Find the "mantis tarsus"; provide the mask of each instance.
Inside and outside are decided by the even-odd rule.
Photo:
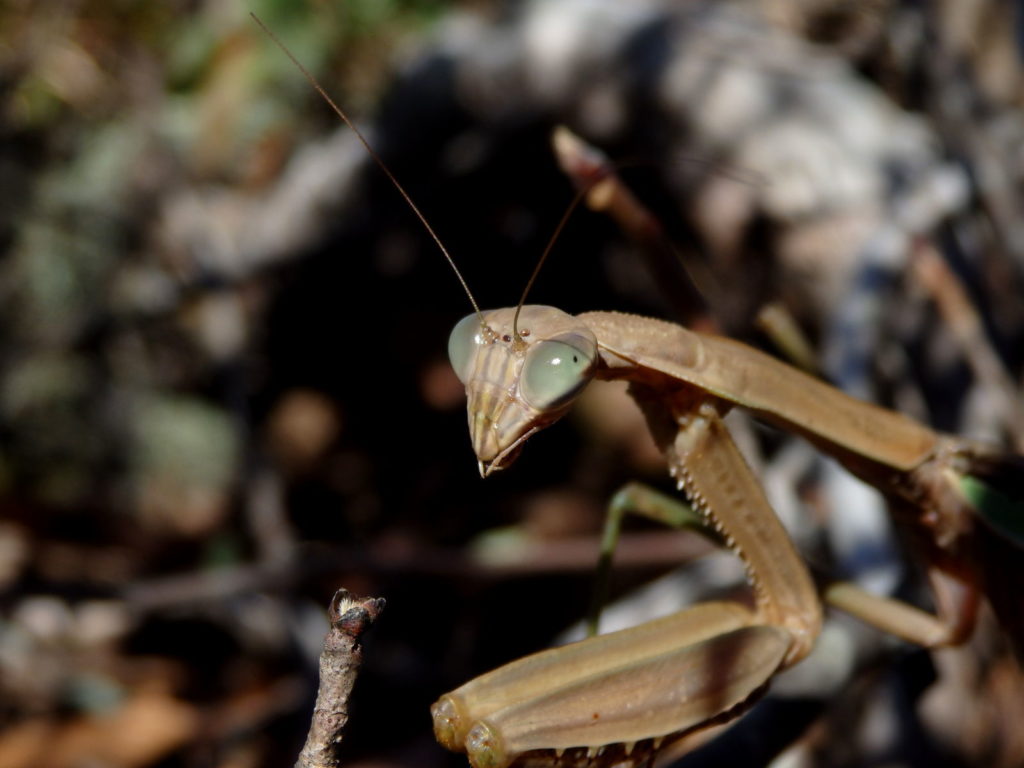
[[[975,544],[990,534],[964,495],[960,481],[985,463],[1002,460],[998,451],[937,433],[900,414],[862,402],[736,341],[699,334],[665,321],[608,312],[592,312],[573,317],[552,307],[524,305],[514,308],[472,313],[457,325],[448,344],[452,364],[467,390],[471,439],[483,476],[510,465],[528,438],[564,415],[586,385],[594,379],[625,379],[679,487],[745,563],[754,593],[754,608],[731,602],[705,603],[657,621],[526,657],[483,675],[441,698],[433,708],[435,733],[444,746],[466,752],[475,768],[502,768],[535,751],[540,762],[580,759],[622,765],[645,762],[662,741],[740,712],[779,671],[800,661],[812,649],[822,623],[822,603],[811,577],[721,420],[734,405],[805,438],[881,491],[922,550],[935,591],[938,616],[837,583],[826,590],[825,600],[912,642],[927,646],[958,642],[969,632],[984,579],[974,564]],[[396,180],[395,184],[433,236],[429,226]],[[314,81],[342,119],[360,134]]]

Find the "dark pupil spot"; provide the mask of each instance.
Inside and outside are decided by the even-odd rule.
[[[578,358],[575,354],[573,357],[573,361],[574,363],[578,362]]]

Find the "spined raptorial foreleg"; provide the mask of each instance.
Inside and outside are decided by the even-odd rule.
[[[732,550],[744,561],[755,595],[758,616],[763,623],[784,628],[792,635],[793,644],[786,658],[786,665],[794,663],[809,652],[820,630],[821,608],[810,574],[768,502],[760,485],[732,440],[722,420],[720,403],[712,399],[692,400],[682,393],[673,399],[634,384],[630,390],[643,410],[655,439],[666,454],[670,470],[680,488]]]
[[[482,676],[443,697],[433,706],[434,728],[440,742],[450,749],[466,752],[475,768],[503,768],[523,753],[539,750],[597,749],[610,745],[630,745],[692,730],[749,701],[775,673],[790,645],[788,633],[776,627],[752,626],[757,616],[740,604],[709,603],[641,625],[525,657]]]
[[[484,675],[441,699],[434,707],[435,730],[444,745],[467,751],[474,766],[502,768],[524,752],[546,749],[592,748],[668,737],[698,727],[742,705],[780,669],[806,655],[820,628],[820,608],[809,575],[724,426],[713,401],[672,414],[671,426],[663,422],[668,406],[647,404],[639,393],[648,420],[655,420],[674,474],[695,505],[732,549],[744,559],[757,597],[753,612],[738,604],[710,603],[648,624],[531,656]]]

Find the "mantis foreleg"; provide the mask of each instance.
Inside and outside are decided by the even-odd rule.
[[[755,610],[714,603],[612,635],[591,638],[569,647],[533,655],[475,680],[440,700],[434,709],[435,731],[446,746],[467,751],[474,766],[505,766],[524,751],[601,746],[679,734],[747,701],[780,668],[796,662],[808,653],[820,628],[821,610],[810,576],[721,420],[720,405],[711,400],[693,401],[681,394],[679,398],[653,397],[639,385],[633,392],[669,462],[670,470],[703,517],[744,561],[755,593]],[[652,714],[639,718],[632,696],[640,695]],[[696,621],[709,612],[717,621]]]

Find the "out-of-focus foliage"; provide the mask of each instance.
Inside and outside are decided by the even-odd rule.
[[[240,651],[236,635],[252,632],[235,621],[154,617],[146,608],[145,579],[237,568],[251,560],[254,545],[238,511],[257,472],[258,417],[248,403],[259,392],[259,366],[250,364],[273,291],[273,277],[232,284],[196,265],[185,242],[166,248],[166,210],[183,190],[217,187],[252,196],[274,184],[294,148],[334,119],[312,106],[317,98],[247,16],[254,11],[295,48],[311,71],[344,88],[354,109],[367,108],[386,83],[392,57],[426,28],[447,4],[425,0],[299,4],[291,2],[39,3],[14,1],[0,7],[0,478],[0,582],[5,594],[0,630],[0,762],[4,766],[153,765],[174,755],[181,764],[199,764],[198,752],[214,749],[217,764],[279,764],[293,758],[301,741],[308,650],[291,639],[303,621],[283,602],[263,610],[272,638]],[[293,718],[279,747],[259,736],[227,748],[242,730]],[[296,441],[318,458],[327,447],[310,443],[300,415],[299,426],[273,439],[281,454]],[[293,671],[282,677],[269,667],[282,661]],[[220,725],[202,722],[209,706]]]
[[[223,437],[224,405],[213,403],[204,420],[201,399],[217,364],[243,344],[248,325],[230,299],[183,296],[188,287],[204,280],[186,255],[155,249],[161,206],[177,188],[216,183],[250,191],[272,182],[290,150],[306,131],[300,124],[301,106],[313,100],[307,85],[295,79],[292,65],[267,43],[246,12],[255,11],[294,45],[314,72],[350,72],[357,105],[381,87],[389,49],[439,11],[437,2],[357,2],[303,9],[292,3],[191,3],[39,4],[13,2],[0,9],[0,66],[4,75],[3,207],[0,230],[5,245],[0,282],[4,375],[0,392],[5,437],[2,455],[6,481],[24,492],[73,509],[120,485],[130,464],[133,478],[153,463],[129,458],[140,440],[137,414],[154,410],[145,403],[173,397],[192,410],[196,439],[209,445],[222,491],[235,479],[238,437]],[[117,499],[105,498],[98,507],[117,506]]]

